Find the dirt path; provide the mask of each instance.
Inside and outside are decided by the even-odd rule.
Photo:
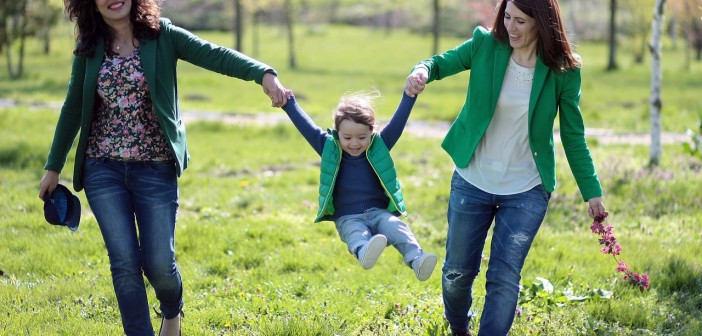
[[[183,111],[183,118],[186,123],[199,120],[216,121],[232,124],[268,126],[284,123],[290,123],[289,119],[283,114],[264,113],[256,114],[202,111]],[[650,133],[619,132],[608,129],[586,128],[586,135],[604,144],[629,144],[650,145]],[[415,121],[409,120],[405,131],[418,137],[431,138],[442,138],[450,126],[450,122],[434,121]],[[19,103],[13,100],[0,98],[0,109],[21,106],[28,106],[32,108],[48,108],[58,110],[62,107],[60,103]],[[665,144],[682,143],[688,141],[689,137],[685,134],[665,132],[661,134],[661,142]],[[555,140],[560,141],[559,133],[555,133]]]
[[[251,114],[223,113],[203,111],[184,111],[183,116],[186,123],[198,120],[219,121],[232,124],[273,125],[290,122],[287,116],[279,114]],[[586,131],[586,135],[597,139],[600,143],[607,144],[632,144],[649,145],[651,141],[649,133],[619,132],[607,129],[589,128]],[[443,138],[450,126],[450,122],[434,121],[413,121],[409,120],[405,130],[404,131],[419,137],[430,138]],[[664,132],[661,136],[661,142],[665,144],[682,143],[688,141],[689,137],[685,134],[681,133],[676,133]],[[554,133],[555,141],[560,141],[559,133]]]

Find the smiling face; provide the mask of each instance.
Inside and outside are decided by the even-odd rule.
[[[99,12],[107,24],[112,25],[125,20],[129,22],[129,15],[132,5],[132,0],[95,0],[95,3]]]
[[[362,154],[368,148],[372,134],[371,128],[367,125],[355,122],[349,119],[344,119],[339,124],[337,130],[342,150],[351,156],[356,157]]]
[[[509,42],[512,48],[517,51],[523,51],[528,52],[535,51],[538,38],[538,32],[535,19],[527,15],[523,12],[511,1],[507,1],[503,18],[504,24],[508,34]]]

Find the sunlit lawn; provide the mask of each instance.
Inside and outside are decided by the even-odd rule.
[[[427,282],[418,282],[394,249],[388,249],[374,269],[365,272],[344,248],[330,222],[314,224],[319,158],[292,126],[259,127],[192,122],[187,126],[192,163],[180,181],[181,194],[177,239],[178,261],[185,281],[185,335],[444,335],[439,268]],[[665,146],[661,168],[647,171],[648,149],[640,145],[607,145],[593,138],[589,140],[606,194],[605,199],[618,240],[624,248],[621,257],[635,271],[651,275],[651,289],[643,293],[621,280],[612,257],[599,252],[598,237],[589,232],[590,221],[559,146],[559,185],[552,198],[548,216],[533,246],[523,273],[524,284],[537,284],[529,300],[521,304],[513,335],[697,335],[702,333],[702,267],[699,262],[701,233],[702,163],[682,152],[680,144]],[[0,110],[0,291],[0,335],[118,335],[121,331],[105,248],[82,192],[83,216],[78,233],[45,224],[37,191],[58,111],[24,105]],[[300,30],[300,70],[286,69],[284,42],[274,29],[267,32],[260,57],[278,68],[283,78],[321,125],[330,120],[329,112],[343,92],[379,86],[385,97],[377,109],[382,118],[390,115],[411,65],[428,55],[428,39],[398,32],[388,36],[369,31],[326,27],[314,34]],[[425,249],[444,256],[448,186],[452,165],[435,138],[419,138],[406,133],[393,151],[410,212],[408,220]],[[646,132],[646,67],[625,63],[620,73],[604,73],[604,47],[584,44],[579,48],[587,61],[584,74],[583,105],[590,126]],[[180,71],[184,109],[253,113],[283,113],[267,106],[258,86],[196,70],[184,63]],[[70,38],[64,38],[49,57],[36,55],[36,46],[27,62],[28,79],[11,82],[0,72],[0,98],[50,102],[61,101],[70,69]],[[693,88],[700,86],[699,63],[690,71],[681,71],[678,64],[668,64],[666,74],[664,123],[666,130],[680,132],[698,122],[699,101]],[[411,118],[450,120],[460,106],[467,76],[431,84]],[[476,279],[474,308],[479,315],[484,295],[484,272]],[[61,178],[70,185],[72,155]],[[227,35],[207,33],[208,38],[228,43]],[[555,290],[546,291],[540,278],[547,279]],[[446,39],[442,44],[446,49],[459,41]],[[348,41],[362,41],[368,52]]]

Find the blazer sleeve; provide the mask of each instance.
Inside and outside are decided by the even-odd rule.
[[[428,69],[429,76],[427,83],[435,80],[439,80],[470,69],[473,64],[473,56],[486,38],[489,38],[489,31],[482,27],[476,27],[473,33],[473,37],[452,49],[440,54],[434,56],[415,65],[415,69],[422,66]]]
[[[564,73],[562,88],[558,101],[559,107],[559,113],[560,135],[568,163],[580,190],[582,197],[586,201],[594,197],[598,197],[603,195],[602,189],[594,164],[592,157],[586,142],[584,121],[580,110],[579,103],[581,96],[581,81],[580,68],[575,68]]]
[[[247,81],[254,81],[260,85],[264,76],[267,72],[277,75],[276,71],[270,66],[235,50],[217,45],[200,38],[187,30],[169,23],[171,22],[166,20],[166,24],[162,25],[163,33],[167,34],[171,41],[178,59],[181,59],[200,67],[225,75],[238,78]]]
[[[44,167],[47,170],[61,172],[65,164],[69,152],[81,126],[82,102],[84,80],[86,69],[86,60],[85,56],[74,56],[72,66],[71,74],[66,97],[61,109],[47,161]]]

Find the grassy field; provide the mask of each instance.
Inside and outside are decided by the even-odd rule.
[[[365,272],[344,248],[331,223],[312,224],[316,209],[318,157],[292,126],[257,127],[193,121],[188,126],[192,163],[180,181],[181,195],[177,239],[177,256],[186,287],[183,335],[447,335],[442,315],[440,270],[426,282],[418,282],[394,249],[388,249],[373,269]],[[637,145],[607,145],[592,138],[590,142],[603,185],[611,223],[624,250],[621,257],[637,272],[647,272],[651,278],[651,289],[643,293],[620,280],[614,259],[599,252],[598,237],[589,231],[590,221],[559,146],[558,181],[546,219],[530,253],[523,274],[524,292],[512,335],[699,335],[702,331],[702,269],[700,264],[702,229],[702,162],[685,154],[679,144],[665,146],[661,168],[647,170],[648,148]],[[0,110],[0,189],[3,195],[0,204],[0,335],[119,335],[121,329],[101,234],[81,192],[84,214],[78,232],[45,224],[37,191],[58,111],[29,104]],[[266,31],[260,58],[278,68],[285,83],[294,90],[319,124],[329,119],[329,112],[342,93],[377,86],[385,95],[377,110],[389,118],[411,64],[428,55],[429,39],[397,32],[389,37],[372,31],[328,27],[300,32],[300,70],[285,69],[283,38],[274,30]],[[408,221],[424,248],[443,257],[446,228],[445,216],[452,163],[439,147],[440,139],[419,138],[407,133],[393,150],[410,213]],[[605,54],[602,46],[583,44],[580,50],[586,60],[583,108],[589,125],[625,131],[646,131],[647,67],[624,62],[618,73],[603,73]],[[185,109],[256,113],[283,113],[266,106],[266,98],[255,85],[210,74],[183,63],[180,74]],[[35,45],[27,62],[28,78],[12,82],[0,73],[0,96],[28,103],[61,101],[70,69],[70,36],[50,56],[39,56]],[[700,63],[690,71],[679,70],[681,57],[669,52],[666,73],[664,129],[679,133],[699,122]],[[460,106],[467,75],[430,85],[411,118],[449,120]],[[484,272],[476,279],[474,308],[479,315],[484,295]],[[61,180],[70,185],[72,155]],[[228,44],[225,34],[207,34],[208,38]],[[445,49],[459,42],[445,40]]]

